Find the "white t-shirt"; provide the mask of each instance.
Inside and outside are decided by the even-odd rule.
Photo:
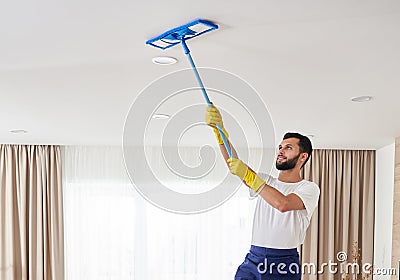
[[[304,242],[305,234],[310,222],[311,217],[318,203],[320,192],[319,187],[314,183],[309,181],[303,180],[297,183],[289,183],[281,182],[278,179],[262,173],[257,175],[266,181],[267,185],[273,187],[285,195],[292,193],[298,195],[303,202],[306,209],[289,211],[282,213],[270,205],[260,196],[258,196],[254,215],[252,239],[252,245],[272,248],[285,249],[296,248]]]

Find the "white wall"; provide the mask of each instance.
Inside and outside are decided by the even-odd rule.
[[[376,177],[375,200],[375,219],[374,266],[377,268],[391,268],[392,238],[393,203],[394,179],[395,143],[393,143],[376,151]],[[375,276],[374,279],[390,280],[390,276],[384,276]]]

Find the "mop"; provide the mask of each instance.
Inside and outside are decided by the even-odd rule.
[[[204,97],[209,107],[212,107],[212,104],[208,96],[203,83],[198,72],[187,45],[186,42],[188,40],[218,28],[217,25],[209,21],[199,19],[186,24],[167,31],[160,35],[154,38],[147,41],[146,44],[165,50],[178,44],[181,44],[185,53],[187,56],[195,75]],[[230,158],[234,158],[228,142],[218,123],[217,128],[222,139],[227,152]]]

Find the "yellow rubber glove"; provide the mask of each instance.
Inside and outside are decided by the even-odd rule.
[[[233,158],[229,158],[227,161],[229,165],[230,171],[231,173],[236,175],[242,179],[246,184],[249,187],[256,192],[265,184],[265,181],[263,180],[242,161],[239,159]]]
[[[219,144],[224,144],[224,143],[218,129],[215,125],[219,124],[221,129],[223,132],[227,140],[229,136],[223,125],[222,117],[218,109],[213,105],[211,106],[213,107],[207,107],[206,112],[205,120],[207,124],[208,125],[212,127],[215,135]]]

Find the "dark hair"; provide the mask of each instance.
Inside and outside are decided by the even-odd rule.
[[[294,138],[299,139],[300,154],[301,153],[307,153],[308,155],[308,157],[302,166],[304,166],[311,156],[312,152],[312,144],[310,140],[307,136],[302,135],[298,133],[293,132],[289,132],[284,135],[283,140],[290,138]]]

